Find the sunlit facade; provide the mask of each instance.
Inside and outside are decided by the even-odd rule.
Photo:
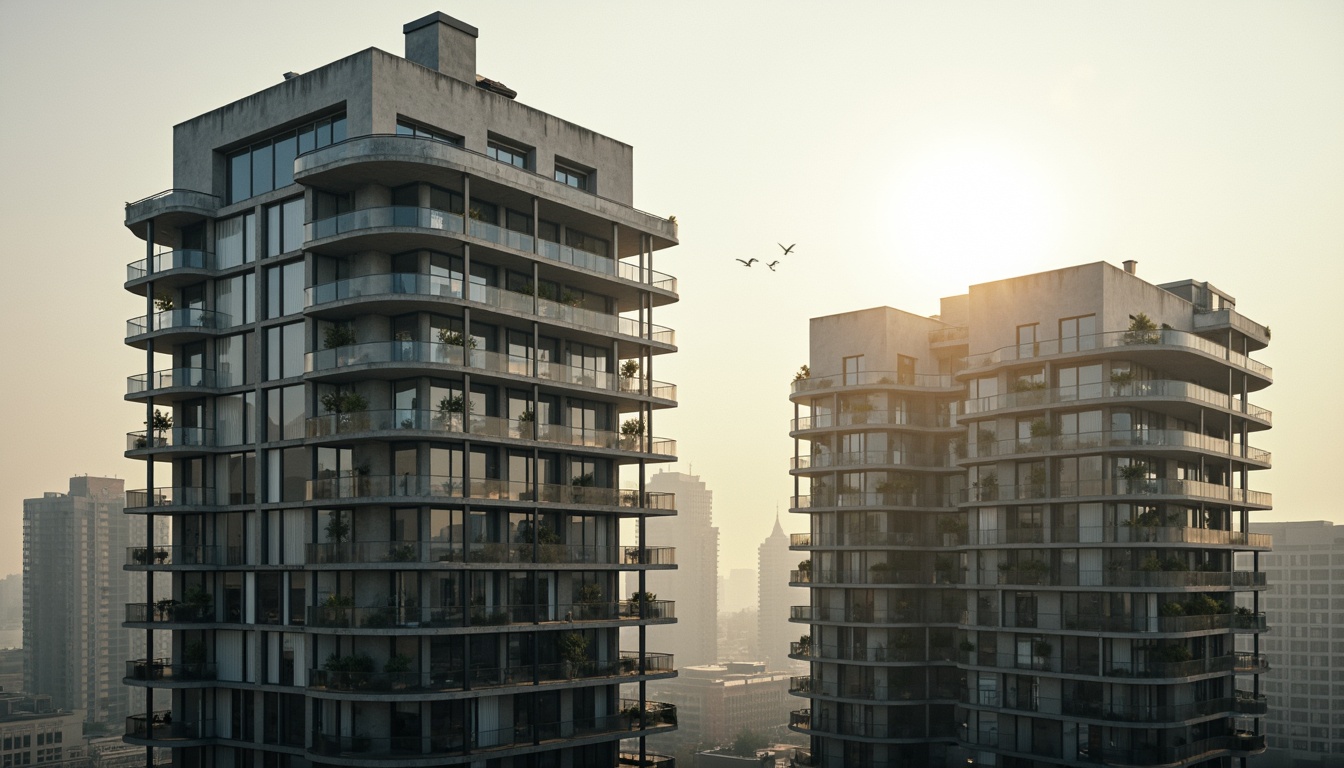
[[[674,514],[674,497],[645,488],[646,466],[675,460],[675,442],[656,435],[656,414],[675,405],[675,386],[654,379],[655,361],[676,350],[673,330],[653,323],[656,310],[677,300],[676,278],[654,270],[654,254],[676,244],[676,224],[632,207],[632,147],[520,104],[510,88],[475,74],[476,29],[441,13],[407,24],[405,58],[370,48],[174,127],[173,189],[126,206],[126,226],[146,243],[145,258],[129,265],[126,289],[144,299],[145,315],[129,320],[126,343],[145,352],[145,371],[130,378],[128,399],[143,404],[145,429],[128,433],[126,456],[145,461],[145,488],[128,493],[128,513],[172,521],[170,541],[148,539],[126,553],[127,569],[146,572],[147,600],[126,605],[126,626],[172,641],[167,658],[126,659],[126,684],[143,687],[149,704],[125,723],[127,743],[172,749],[174,766],[447,765],[567,767],[668,764],[645,749],[644,736],[676,728],[676,708],[647,700],[645,683],[675,675],[672,656],[657,652],[650,626],[675,622],[673,603],[649,599],[644,573],[674,567],[674,552],[645,540],[646,518]],[[172,593],[154,592],[153,573],[171,573]],[[634,572],[635,595],[620,593],[621,571]],[[620,546],[622,526],[633,526],[638,546]],[[618,643],[622,627],[637,629],[631,648]]]
[[[1259,633],[1266,627],[1257,599],[1266,582],[1257,561],[1270,539],[1247,531],[1251,512],[1270,508],[1269,494],[1250,489],[1253,471],[1269,468],[1270,454],[1251,445],[1253,435],[1270,427],[1270,414],[1251,399],[1271,382],[1271,370],[1247,355],[1268,345],[1269,329],[1237,313],[1232,298],[1203,282],[1149,285],[1127,269],[1096,263],[973,286],[966,295],[943,299],[940,316],[928,319],[884,307],[812,320],[810,370],[794,382],[796,512],[810,515],[810,533],[794,536],[794,549],[808,554],[792,580],[811,591],[810,604],[792,609],[805,634],[791,645],[794,657],[811,663],[811,675],[793,686],[811,705],[794,713],[791,727],[812,737],[811,751],[796,760],[807,765],[1119,765],[1222,766],[1265,750]],[[1249,552],[1249,569],[1237,570],[1232,555]]]

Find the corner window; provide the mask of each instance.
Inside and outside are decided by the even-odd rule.
[[[294,161],[298,154],[346,140],[346,116],[342,113],[298,128],[278,133],[228,155],[228,204],[240,202],[250,197],[292,185]]]
[[[528,150],[494,141],[489,141],[487,147],[487,156],[500,162],[524,169],[528,169]]]

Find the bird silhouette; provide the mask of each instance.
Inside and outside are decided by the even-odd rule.
[[[781,263],[777,260],[766,264],[767,268],[768,266],[773,273],[775,270],[775,266]]]
[[[753,262],[759,261],[754,257],[748,260],[743,260],[739,258],[736,260],[742,263],[746,267],[751,267]]]
[[[790,255],[796,244],[792,244],[787,247],[783,246],[782,243],[777,243],[782,250],[784,256]]]

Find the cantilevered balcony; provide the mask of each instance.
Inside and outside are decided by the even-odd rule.
[[[361,541],[336,543],[311,543],[305,545],[305,562],[310,565],[383,565],[394,563],[398,569],[424,563],[436,567],[443,562],[468,563],[528,563],[633,566],[637,565],[668,566],[675,564],[675,547],[647,547],[641,555],[640,547],[612,545],[584,545],[542,542],[538,546],[528,542],[438,542]]]
[[[1127,520],[1116,526],[1065,526],[1046,528],[1040,526],[969,531],[968,543],[972,546],[992,546],[1026,544],[1096,544],[1105,543],[1170,545],[1177,547],[1184,545],[1212,546],[1267,551],[1271,548],[1271,536],[1263,534],[1169,525],[1148,525]]]
[[[216,681],[218,672],[217,664],[204,662],[174,664],[170,658],[157,659],[139,659],[126,661],[123,684],[140,686],[151,685],[155,686],[178,687],[173,685]]]
[[[674,494],[649,492],[642,494],[634,490],[595,487],[572,484],[552,484],[485,478],[464,479],[456,476],[402,475],[360,475],[307,481],[307,500],[311,502],[326,502],[339,499],[343,504],[362,503],[376,504],[397,503],[415,503],[419,499],[469,499],[493,501],[518,501],[637,509],[648,512],[673,510]]]
[[[407,341],[390,341],[354,344],[307,353],[305,357],[305,371],[314,379],[351,380],[368,377],[370,370],[387,369],[398,375],[402,369],[419,370],[437,367],[464,367],[481,371],[521,377],[533,377],[551,382],[636,396],[647,392],[650,397],[674,401],[676,394],[675,385],[619,376],[614,373],[586,369],[482,350],[469,349],[453,344]]]
[[[322,605],[307,608],[307,627],[316,629],[333,628],[364,630],[458,628],[473,626],[509,626],[548,623],[630,622],[634,621],[665,622],[675,619],[675,602],[662,600],[646,601],[632,600],[545,604],[498,604],[444,607],[375,605],[371,606],[347,606],[341,601],[328,601]]]
[[[156,512],[173,513],[196,510],[201,507],[212,507],[215,503],[216,496],[214,488],[205,488],[165,486],[160,488],[131,490],[126,492],[126,512],[143,514],[151,511]],[[240,499],[237,503],[245,503]]]
[[[153,221],[156,229],[156,241],[161,242],[166,230],[176,229],[186,224],[193,223],[215,216],[222,202],[216,195],[194,190],[173,188],[166,190],[134,202],[125,203],[125,225],[139,238],[146,239],[149,222]]]
[[[399,409],[334,413],[306,419],[306,433],[309,438],[339,437],[345,439],[364,437],[368,439],[418,439],[438,435],[473,436],[530,440],[567,446],[631,451],[666,456],[675,455],[676,441],[669,439],[607,430],[585,429],[556,424],[537,423],[532,419],[513,419],[445,411]]]
[[[150,337],[164,343],[177,344],[197,338],[214,335],[218,332],[232,327],[234,322],[228,315],[210,310],[191,308],[163,310],[146,316],[135,317],[127,321],[125,344],[143,349]]]
[[[1027,438],[976,442],[964,447],[962,458],[970,460],[1016,456],[1063,451],[1087,450],[1104,453],[1114,450],[1132,451],[1138,447],[1146,453],[1186,455],[1193,461],[1205,456],[1237,459],[1266,468],[1270,465],[1272,457],[1269,451],[1215,437],[1184,430],[1144,429],[1128,429],[1060,435],[1048,434]],[[1040,424],[1045,427],[1046,422],[1041,419]]]
[[[1036,409],[1050,405],[1079,405],[1101,400],[1139,401],[1146,409],[1158,409],[1178,415],[1198,416],[1198,408],[1207,406],[1247,418],[1251,430],[1266,429],[1272,424],[1272,414],[1269,410],[1248,402],[1237,396],[1189,382],[1172,380],[1148,380],[1144,381],[1119,381],[1046,389],[1030,389],[963,401],[960,412],[965,416],[994,414],[1017,409]]]
[[[180,715],[175,715],[169,710],[160,710],[148,716],[141,714],[126,718],[125,741],[129,743],[150,746],[162,746],[183,747],[194,745],[186,742],[201,742],[213,738],[215,734],[215,720],[195,718],[185,719]]]
[[[160,370],[149,374],[138,374],[127,378],[127,400],[137,401],[152,398],[156,401],[170,401],[199,397],[205,394],[201,391],[216,388],[216,378],[214,369],[187,367],[181,367]]]
[[[213,429],[197,427],[171,427],[160,429],[143,430],[127,433],[126,454],[128,458],[140,458],[160,454],[172,454],[176,456],[183,456],[204,453],[213,446],[215,434]]]
[[[412,694],[457,691],[496,687],[531,686],[540,683],[579,682],[615,678],[656,679],[670,676],[675,670],[672,654],[646,652],[642,672],[639,652],[621,651],[617,659],[489,667],[473,665],[468,669],[426,671],[388,672],[359,671],[333,668],[340,664],[308,670],[308,690],[339,695],[345,693],[399,696]]]
[[[244,561],[244,552],[242,546],[208,545],[174,545],[162,544],[152,548],[140,547],[127,547],[125,564],[132,567],[147,566],[179,566],[183,567],[204,566],[241,565]]]
[[[1057,497],[1076,498],[1109,496],[1178,497],[1218,503],[1242,505],[1257,509],[1268,509],[1272,507],[1272,496],[1268,493],[1198,481],[1164,478],[1130,479],[1117,477],[1108,479],[1073,482],[1035,482],[1018,485],[1000,485],[996,482],[982,482],[961,490],[958,502],[962,504],[998,504],[1007,501],[1043,501]]]
[[[848,388],[861,387],[865,388],[882,387],[934,390],[945,390],[955,387],[954,378],[950,375],[918,374],[908,372],[886,371],[861,371],[842,374],[835,374],[797,379],[791,384],[791,392],[795,395],[807,392],[823,391],[835,388]]]

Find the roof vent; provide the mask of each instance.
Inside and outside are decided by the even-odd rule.
[[[283,74],[283,80],[287,81],[300,76],[300,73],[291,71]]]
[[[1132,275],[1136,275],[1137,260],[1126,260],[1122,262],[1125,272]]]

